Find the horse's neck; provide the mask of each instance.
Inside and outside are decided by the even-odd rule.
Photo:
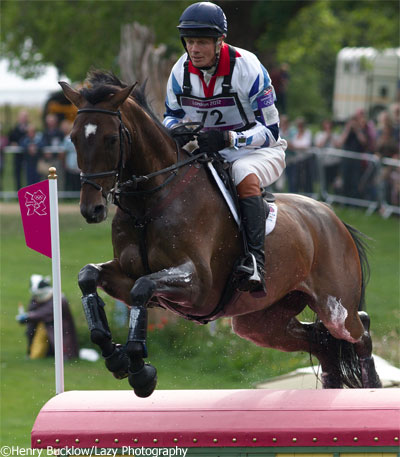
[[[135,104],[126,115],[129,121],[128,129],[131,131],[132,141],[126,164],[132,174],[139,176],[144,176],[161,170],[171,165],[176,162],[176,151],[173,142],[157,123],[141,108]],[[151,179],[149,186],[153,187],[160,184],[166,177],[162,175]]]

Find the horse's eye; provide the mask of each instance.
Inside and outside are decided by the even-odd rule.
[[[113,136],[109,136],[105,137],[105,141],[108,145],[112,146],[116,144],[118,139],[118,136],[114,135]]]

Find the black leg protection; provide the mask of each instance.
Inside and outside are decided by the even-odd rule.
[[[379,376],[376,370],[374,362],[373,357],[368,357],[360,360],[360,364],[362,379],[363,388],[381,388],[382,386]]]
[[[147,397],[154,391],[157,381],[157,371],[152,365],[143,362],[143,358],[147,358],[146,336],[147,338],[147,316],[148,312],[146,306],[154,292],[156,286],[155,282],[143,276],[137,280],[131,291],[132,306],[130,316],[128,339],[126,347],[126,352],[129,358],[129,383],[133,388],[136,395],[140,397]]]
[[[142,345],[142,352],[141,357],[146,358],[148,355],[146,344],[147,330],[148,316],[148,312],[146,307],[140,306],[131,308],[130,315],[129,327],[128,340],[128,345],[130,342],[139,343]]]
[[[101,347],[103,356],[105,357],[109,355],[113,352],[114,348],[111,342],[111,334],[104,309],[105,304],[96,292],[82,297],[82,302],[85,315],[91,335],[91,341]]]

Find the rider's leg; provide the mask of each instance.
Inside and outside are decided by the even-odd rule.
[[[248,279],[249,283],[246,289],[252,292],[256,292],[262,295],[266,294],[265,273],[265,227],[266,215],[265,208],[260,188],[260,181],[256,175],[253,173],[247,176],[241,181],[237,187],[241,214],[241,218],[246,237],[248,247],[249,251],[254,257],[256,265],[254,265],[253,257],[247,258],[242,266],[239,266],[239,270],[248,275]]]

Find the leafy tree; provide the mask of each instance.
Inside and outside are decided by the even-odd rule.
[[[1,30],[2,54],[10,59],[13,69],[26,77],[40,73],[41,64],[53,63],[60,71],[74,80],[82,80],[90,66],[111,69],[118,73],[117,59],[120,45],[120,28],[122,24],[136,21],[151,27],[156,31],[156,40],[167,44],[172,52],[180,48],[180,42],[176,30],[177,19],[183,10],[190,2],[178,0],[170,1],[140,1],[54,0],[36,1],[24,0],[20,1],[6,0],[1,2]]]

